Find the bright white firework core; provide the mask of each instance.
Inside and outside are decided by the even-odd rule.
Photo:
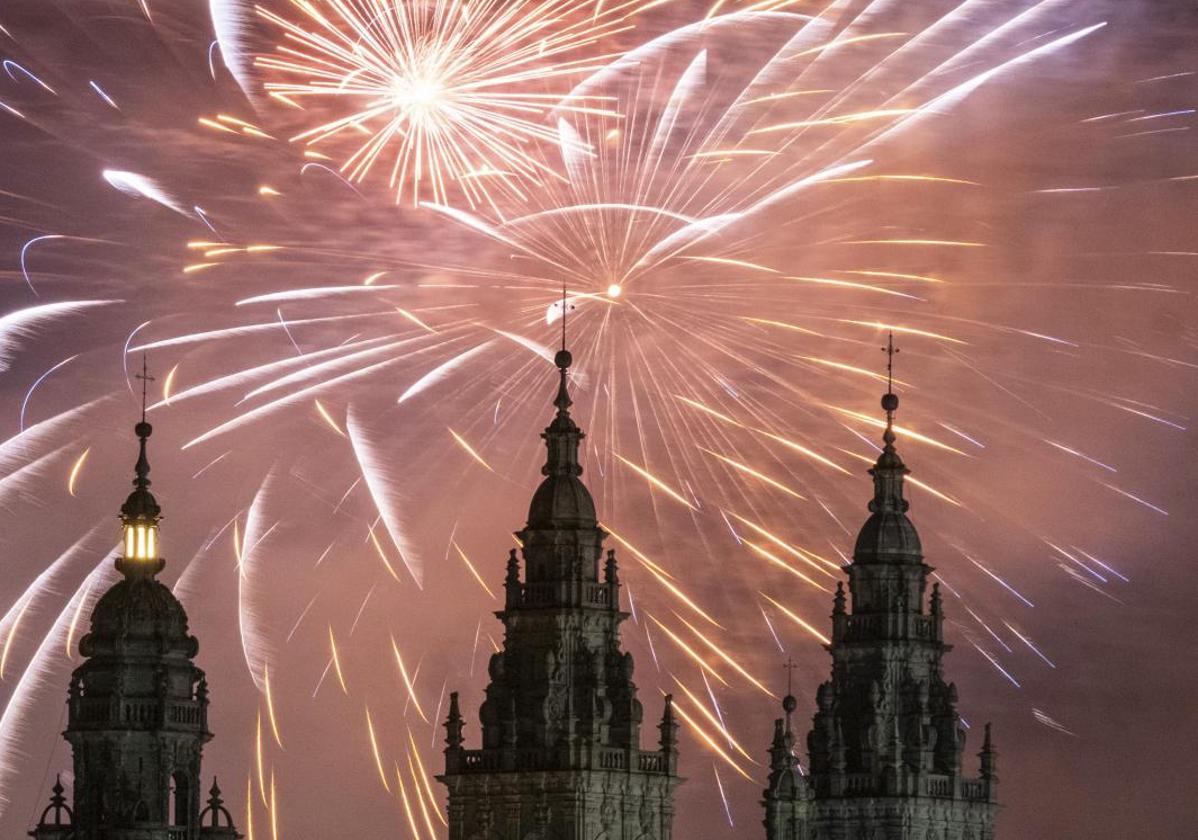
[[[613,283],[607,288],[607,295],[612,298],[615,298],[620,296],[622,292],[622,288],[619,284]]]

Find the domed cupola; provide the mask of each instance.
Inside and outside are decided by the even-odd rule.
[[[868,506],[871,515],[864,524],[856,540],[853,559],[855,563],[910,564],[922,564],[922,547],[918,533],[906,513],[910,505],[904,497],[904,478],[910,472],[895,449],[894,415],[899,405],[899,399],[890,386],[880,402],[886,414],[886,426],[883,436],[884,447],[875,464],[869,471],[874,482],[874,495]]]
[[[571,353],[563,348],[555,355],[555,364],[559,367],[560,383],[555,402],[557,413],[542,435],[547,447],[547,460],[541,471],[545,478],[534,493],[530,506],[527,525],[528,529],[595,528],[597,524],[595,505],[591,494],[580,478],[583,470],[578,460],[579,445],[585,435],[570,416],[569,409],[572,404],[567,387],[568,373],[572,360]]]

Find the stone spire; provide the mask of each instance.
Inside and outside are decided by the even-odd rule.
[[[457,695],[452,693],[447,724],[446,772],[438,778],[449,787],[449,840],[463,840],[492,830],[506,837],[621,837],[669,840],[677,775],[677,725],[668,699],[661,719],[659,749],[641,750],[642,707],[633,678],[633,657],[620,648],[620,624],[629,616],[620,608],[620,583],[615,552],[609,552],[600,570],[605,532],[599,527],[593,498],[581,479],[578,447],[585,436],[570,414],[569,376],[573,358],[566,347],[563,323],[563,345],[554,358],[558,373],[553,418],[542,434],[547,449],[541,482],[533,494],[525,527],[515,534],[523,554],[523,572],[516,551],[508,556],[504,582],[504,608],[496,614],[505,626],[503,649],[491,657],[486,697],[480,709],[482,749],[466,749]],[[569,304],[563,289],[563,321]]]
[[[121,507],[120,514],[123,528],[124,552],[117,562],[117,568],[127,577],[148,576],[152,577],[162,570],[164,563],[158,552],[158,528],[161,511],[160,507],[150,490],[150,466],[147,453],[147,444],[154,428],[146,421],[147,385],[153,378],[148,374],[143,356],[143,371],[136,377],[142,381],[142,408],[141,419],[133,428],[139,440],[139,454],[135,466],[134,489]]]
[[[189,632],[187,616],[181,603],[155,576],[165,565],[159,553],[158,529],[161,511],[150,490],[147,442],[153,430],[144,417],[145,393],[143,384],[143,416],[134,429],[140,443],[133,490],[121,507],[122,551],[115,564],[123,577],[98,599],[91,616],[90,629],[78,645],[84,660],[73,672],[69,688],[68,721],[64,736],[71,745],[74,759],[73,828],[69,840],[235,840],[238,836],[219,799],[219,789],[213,788],[216,815],[211,826],[201,827],[201,757],[203,745],[213,737],[207,727],[208,693],[204,672],[193,664],[199,644]],[[54,828],[40,825],[31,834],[39,840],[58,838]],[[150,379],[143,366],[142,383]]]
[[[765,812],[766,840],[791,840],[804,836],[799,830],[806,815],[810,796],[806,780],[803,776],[794,752],[795,738],[792,728],[792,716],[797,707],[797,699],[792,695],[793,661],[787,661],[787,692],[782,702],[784,717],[775,720],[773,737],[769,751],[769,774],[762,802]]]
[[[996,786],[986,773],[993,754],[988,741],[982,750],[982,776],[970,779],[961,772],[966,730],[956,709],[957,688],[944,680],[942,658],[950,649],[943,639],[944,609],[938,586],[928,595],[927,578],[933,569],[925,564],[919,535],[909,517],[903,482],[909,471],[897,451],[894,417],[899,405],[891,377],[896,350],[892,335],[886,347],[888,387],[881,404],[886,416],[882,450],[870,472],[874,484],[868,517],[857,538],[848,574],[848,599],[838,583],[832,610],[832,677],[816,691],[816,712],[808,739],[809,771],[803,793],[787,797],[766,797],[767,839],[875,836],[881,830],[889,840],[922,840],[932,834],[952,840],[993,840]],[[771,780],[785,770],[785,726],[777,722]]]

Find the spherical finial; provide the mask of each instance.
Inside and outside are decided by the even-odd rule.
[[[784,697],[782,704],[783,710],[788,714],[793,713],[797,707],[797,703],[796,698],[792,695],[789,694]]]
[[[554,362],[556,366],[562,369],[565,369],[570,367],[572,363],[572,355],[567,349],[561,349],[555,355]]]
[[[890,413],[896,411],[899,405],[899,399],[897,395],[892,392],[888,392],[881,398],[881,405],[884,411]]]
[[[135,434],[140,438],[148,438],[152,433],[152,425],[144,420],[135,424]]]

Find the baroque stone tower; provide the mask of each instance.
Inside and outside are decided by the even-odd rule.
[[[887,418],[883,449],[872,470],[874,494],[849,567],[849,604],[842,583],[837,586],[832,617],[832,677],[818,688],[813,728],[808,736],[809,773],[803,776],[794,757],[791,717],[797,702],[788,694],[783,703],[785,718],[776,720],[768,786],[764,794],[766,840],[993,840],[997,807],[996,754],[986,725],[979,778],[966,777],[962,764],[966,733],[956,709],[957,688],[943,679],[942,656],[951,649],[943,640],[943,609],[938,583],[927,593],[927,578],[932,569],[924,563],[919,535],[907,515],[909,504],[902,493],[908,470],[896,450],[893,420],[899,399],[890,387],[881,402]],[[893,362],[893,341],[886,347]]]
[[[486,698],[480,710],[482,749],[466,749],[457,693],[450,695],[444,774],[437,778],[448,787],[449,840],[670,840],[677,775],[677,725],[667,696],[656,751],[641,750],[642,703],[637,699],[631,654],[620,650],[619,627],[628,615],[620,610],[620,585],[614,551],[608,550],[600,579],[600,563],[605,532],[598,527],[593,499],[580,478],[579,445],[584,436],[569,414],[568,372],[573,358],[563,347],[555,359],[560,375],[555,417],[542,435],[548,449],[543,481],[532,498],[526,527],[516,535],[523,550],[524,577],[514,549],[507,562],[504,609],[495,614],[504,623],[504,648],[491,658]]]
[[[73,807],[67,807],[61,784],[56,782],[51,803],[30,835],[38,840],[233,840],[239,838],[214,780],[206,807],[201,811],[201,751],[212,735],[207,726],[208,692],[204,672],[193,664],[199,642],[189,634],[186,612],[170,590],[155,578],[165,565],[158,551],[159,505],[150,491],[147,441],[153,430],[143,418],[134,428],[141,444],[133,490],[121,508],[124,548],[115,565],[123,577],[98,600],[91,617],[90,631],[79,642],[84,662],[74,670],[70,683],[65,737],[72,747],[74,768]]]

